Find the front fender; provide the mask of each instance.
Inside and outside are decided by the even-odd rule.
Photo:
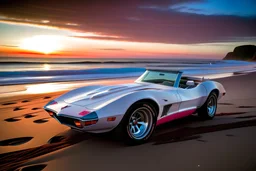
[[[92,85],[90,86],[86,86],[75,89],[68,92],[55,99],[57,101],[67,101],[68,103],[72,103],[72,98],[74,97],[78,97],[76,96],[82,95],[93,90],[97,89],[104,86],[102,85]]]
[[[159,108],[159,113],[162,113],[163,107],[164,106],[168,104],[171,104],[179,102],[179,101],[176,90],[150,90],[146,90],[144,91],[140,91],[131,93],[123,96],[119,98],[105,106],[96,111],[100,115],[98,116],[106,117],[116,115],[121,115],[123,116],[129,108],[129,107],[138,101],[145,99],[149,99],[155,101]]]

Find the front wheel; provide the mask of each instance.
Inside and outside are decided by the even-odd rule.
[[[203,106],[200,109],[199,107],[198,114],[199,116],[204,119],[213,119],[216,113],[217,107],[217,96],[215,92],[211,92]]]
[[[147,141],[151,136],[155,128],[156,122],[156,111],[153,106],[148,103],[138,103],[134,105],[133,105],[126,113],[123,119],[117,128],[119,133],[119,136],[121,136],[123,141],[128,144],[130,145],[134,145],[141,144]]]

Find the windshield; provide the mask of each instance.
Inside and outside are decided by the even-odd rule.
[[[158,84],[169,86],[174,86],[175,82],[176,81],[179,74],[180,73],[170,72],[166,72],[162,71],[164,72],[158,71],[147,71],[136,81],[145,82],[146,82]]]

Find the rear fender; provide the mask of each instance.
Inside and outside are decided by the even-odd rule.
[[[214,81],[206,81],[202,83],[201,83],[205,88],[207,90],[207,94],[209,97],[209,95],[213,90],[217,89],[219,92],[218,96],[218,100],[220,99],[225,95],[226,91],[222,85],[222,84],[219,83]]]

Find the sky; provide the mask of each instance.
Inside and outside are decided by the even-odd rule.
[[[145,0],[53,0],[0,0],[0,57],[66,57],[71,58],[75,57],[94,58],[206,58],[223,58],[228,52],[233,50],[237,46],[247,44],[256,44],[256,0],[250,0]]]

